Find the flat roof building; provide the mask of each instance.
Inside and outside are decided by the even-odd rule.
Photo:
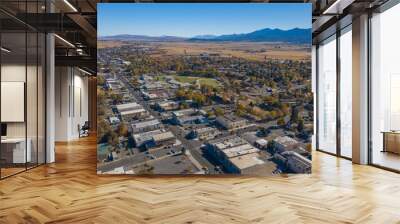
[[[301,148],[301,143],[296,140],[290,137],[286,136],[279,136],[273,140],[275,143],[275,151],[279,153],[281,153],[285,151],[293,151],[293,150],[301,152],[304,150],[302,149]]]
[[[132,103],[120,104],[116,106],[117,109],[120,115],[123,120],[128,121],[131,119],[136,118],[143,118],[149,115],[149,114],[143,107],[143,106],[135,102]]]
[[[200,115],[196,115],[192,116],[188,116],[174,117],[172,122],[178,125],[182,125],[197,124],[203,124],[207,122],[207,120],[204,116]]]
[[[147,120],[147,121],[136,122],[131,124],[132,129],[132,133],[137,133],[150,131],[161,128],[162,125],[161,124],[159,120],[155,119],[151,120]]]
[[[225,170],[231,173],[243,173],[245,169],[255,166],[264,164],[265,162],[260,159],[260,150],[256,148],[251,145],[246,141],[240,137],[236,136],[229,136],[224,138],[216,140],[210,141],[207,148],[211,155],[224,166]]]
[[[130,102],[132,103],[127,103],[116,105],[116,107],[119,113],[120,112],[127,111],[136,109],[143,108],[143,106],[135,102]]]
[[[296,152],[290,151],[285,151],[287,152],[283,152],[281,155],[287,159],[287,165],[290,170],[291,171],[295,173],[311,173],[312,164],[311,160],[310,160]]]
[[[117,80],[113,78],[109,78],[105,80],[106,82],[106,88],[111,90],[115,90],[113,91],[121,89],[122,86],[120,82]]]
[[[220,130],[219,132],[218,129],[211,127],[200,127],[202,128],[192,129],[188,136],[191,138],[197,138],[201,140],[206,140],[213,139],[220,134]]]
[[[120,123],[120,119],[119,118],[114,116],[115,117],[109,117],[109,121],[111,125],[119,124]]]
[[[246,126],[247,122],[247,120],[243,118],[238,117],[233,115],[226,115],[222,116],[218,116],[216,120],[222,127],[228,130],[237,129]]]
[[[193,115],[198,112],[196,111],[198,110],[191,108],[187,109],[185,109],[177,111],[172,112],[172,114],[174,117],[178,117],[187,116]]]
[[[162,130],[154,130],[152,131],[145,132],[143,133],[133,134],[132,136],[134,140],[136,147],[141,147],[145,145],[147,143],[153,139],[153,136],[158,134],[162,133]]]
[[[257,141],[256,139],[255,146],[258,147],[260,149],[266,149],[268,145],[268,141],[264,139],[258,139]]]
[[[145,146],[147,149],[155,147],[173,145],[176,141],[176,139],[173,133],[169,131],[165,132],[164,132],[156,134],[152,136],[151,140],[145,143]]]
[[[156,104],[156,108],[161,111],[169,111],[179,109],[179,103],[174,101],[163,101],[161,102],[157,102]]]

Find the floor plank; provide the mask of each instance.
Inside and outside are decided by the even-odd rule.
[[[96,176],[96,147],[95,138],[91,137],[66,144],[57,144],[56,163],[40,167],[0,181],[0,223],[386,223],[400,223],[400,175],[368,166],[352,165],[350,161],[317,152],[313,153],[313,175],[295,175],[287,177],[140,177],[118,175],[114,176]]]

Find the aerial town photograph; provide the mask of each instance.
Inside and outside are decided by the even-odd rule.
[[[98,53],[97,112],[98,116],[97,147],[97,174],[125,174],[144,175],[159,174],[182,175],[205,174],[244,175],[263,176],[302,173],[311,174],[311,143],[313,132],[313,118],[314,108],[311,76],[311,4],[269,4],[257,3],[235,4],[224,3],[212,4],[108,4],[98,4]]]

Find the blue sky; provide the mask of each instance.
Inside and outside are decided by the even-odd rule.
[[[132,3],[102,3],[98,5],[98,36],[105,36],[121,34],[126,34],[156,36],[161,36],[166,35],[170,36],[191,37],[198,35],[210,34],[215,35],[239,33],[246,33],[265,28],[278,28],[282,29],[303,28],[311,28],[311,4],[298,4],[290,3],[286,4],[240,3],[177,3],[142,3],[138,4]]]

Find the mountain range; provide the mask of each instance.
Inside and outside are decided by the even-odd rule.
[[[288,30],[276,29],[265,28],[248,33],[237,34],[219,35],[200,35],[189,38],[173,36],[159,36],[159,37],[140,35],[131,35],[127,34],[111,36],[107,36],[99,37],[99,40],[109,40],[132,41],[155,41],[166,42],[170,41],[175,42],[181,41],[200,42],[211,42],[228,41],[233,42],[237,41],[258,42],[282,42],[300,44],[311,43],[311,29],[306,29],[296,28]]]

